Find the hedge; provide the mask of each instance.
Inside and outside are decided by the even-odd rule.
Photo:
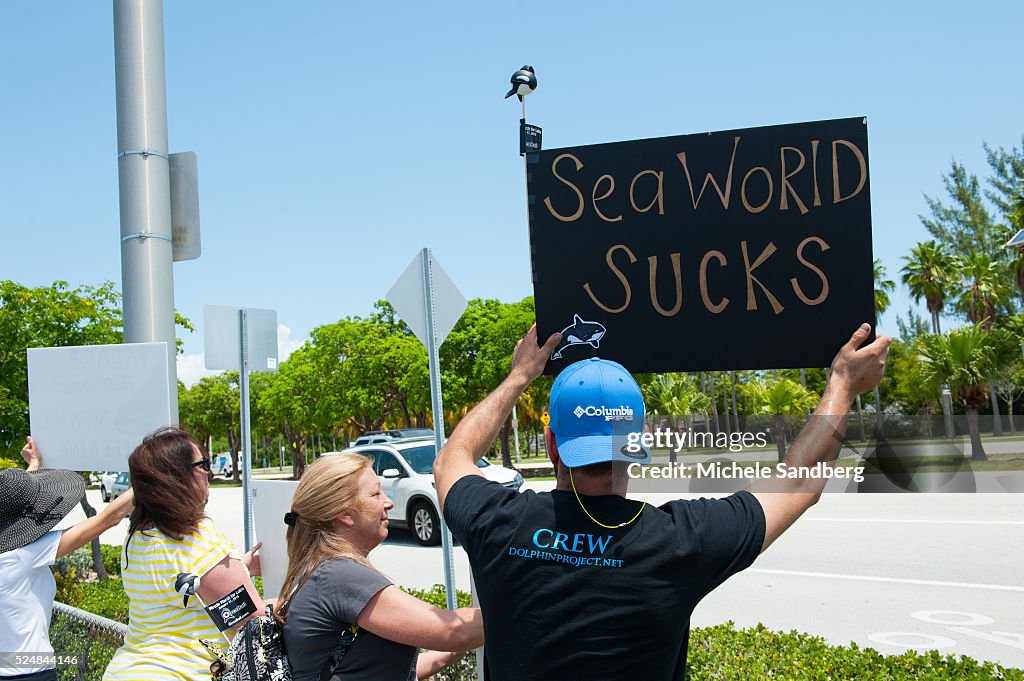
[[[840,646],[829,644],[822,638],[797,631],[775,632],[760,624],[751,628],[737,629],[732,622],[720,625],[693,629],[690,635],[688,665],[689,681],[745,681],[767,679],[802,681],[869,679],[873,681],[989,681],[993,680],[1024,681],[1024,670],[1004,667],[993,662],[980,662],[968,657],[941,654],[936,651],[921,653],[909,651],[899,655],[884,655],[872,649],[859,647],[856,643]],[[77,601],[69,604],[126,624],[128,616],[128,601],[118,577],[96,582],[78,583],[72,568],[70,576],[58,575],[58,583],[73,582],[77,588],[65,591]],[[448,681],[467,681],[475,678],[475,654],[471,653],[436,678]],[[402,589],[416,597],[442,608],[446,606],[444,586],[436,585],[428,590]],[[457,607],[469,607],[471,601],[469,593],[458,591]],[[51,637],[55,641],[61,637],[51,626]],[[105,564],[109,552],[104,549]]]
[[[690,638],[688,660],[690,681],[747,681],[751,679],[778,679],[788,681],[867,679],[874,681],[900,681],[912,679],[916,681],[990,681],[994,679],[1024,681],[1024,671],[954,655],[943,656],[937,651],[922,653],[908,651],[900,655],[884,655],[872,649],[865,649],[852,642],[847,646],[830,645],[823,638],[799,632],[773,632],[761,624],[751,628],[738,630],[731,621],[722,625],[692,629]]]

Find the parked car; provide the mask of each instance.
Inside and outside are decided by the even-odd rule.
[[[422,545],[437,545],[441,542],[439,505],[434,485],[432,469],[436,454],[436,447],[432,437],[418,437],[393,440],[351,447],[340,453],[365,455],[373,460],[373,468],[381,483],[382,489],[395,505],[389,512],[389,525],[410,528],[416,541]],[[517,471],[491,464],[483,458],[476,463],[485,477],[513,490],[519,490],[523,484],[523,477]]]
[[[99,474],[99,482],[101,497],[104,502],[108,502],[112,500],[111,492],[115,481],[119,473],[115,471],[107,471]]]
[[[229,453],[222,453],[216,455],[211,458],[211,475],[216,476],[221,475],[226,478],[231,478],[233,474],[233,466],[232,459]]]
[[[117,474],[117,476],[112,486],[110,495],[112,500],[117,498],[130,488],[129,473],[127,472],[122,472]]]
[[[353,447],[368,444],[373,444],[417,437],[432,437],[434,434],[431,429],[413,428],[411,429],[398,429],[375,431],[368,431],[356,439],[352,444]]]

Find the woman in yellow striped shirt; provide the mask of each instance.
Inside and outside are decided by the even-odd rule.
[[[249,573],[259,574],[258,556],[242,555],[204,512],[209,495],[210,459],[202,456],[199,448],[189,435],[180,429],[164,428],[146,437],[129,458],[130,479],[135,493],[135,505],[122,557],[122,578],[129,601],[129,629],[124,646],[117,651],[104,673],[103,681],[173,681],[209,678],[211,660],[198,639],[218,640],[222,636],[201,603],[211,604],[243,585],[256,606],[256,613],[262,613],[266,606],[254,587]],[[178,593],[176,579],[183,572],[199,577],[198,598]]]

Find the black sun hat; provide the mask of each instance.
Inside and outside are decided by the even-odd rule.
[[[82,475],[68,470],[50,469],[28,472],[15,467],[0,471],[0,553],[15,550],[36,541],[60,522],[79,502],[84,494],[85,484]]]

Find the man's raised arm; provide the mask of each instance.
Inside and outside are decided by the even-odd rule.
[[[535,379],[541,374],[548,359],[561,339],[561,333],[554,333],[542,347],[538,347],[536,324],[517,344],[509,374],[495,390],[469,412],[460,422],[437,457],[433,467],[436,489],[440,506],[444,508],[445,498],[452,485],[460,478],[467,475],[482,475],[476,463],[488,450],[518,398]]]
[[[812,468],[820,462],[833,462],[838,458],[850,408],[856,396],[869,390],[881,381],[890,341],[886,336],[880,336],[864,348],[858,347],[869,337],[870,325],[862,324],[833,359],[831,377],[820,403],[806,426],[787,452],[783,462],[787,468]],[[766,522],[766,531],[762,552],[819,499],[827,478],[784,478],[776,477],[756,482],[749,489],[762,505]]]

